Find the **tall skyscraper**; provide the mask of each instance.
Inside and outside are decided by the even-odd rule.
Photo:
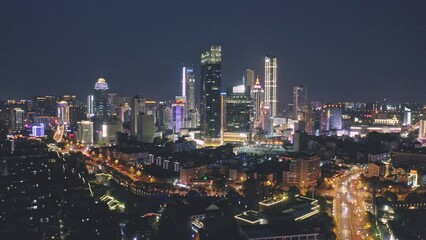
[[[109,111],[108,102],[108,90],[109,88],[107,83],[105,79],[103,78],[99,78],[96,83],[94,89],[95,89],[94,96],[94,112],[96,117],[101,120],[106,120],[108,116],[108,109]]]
[[[138,136],[138,116],[141,114],[145,114],[146,112],[146,108],[145,99],[138,96],[136,96],[132,98],[130,103],[131,115],[131,122],[130,124],[131,136]]]
[[[246,69],[244,74],[243,79],[244,80],[243,83],[245,85],[250,86],[250,88],[254,88],[253,87],[255,84],[255,71],[252,69]]]
[[[195,109],[195,79],[192,67],[183,67],[182,70],[182,96],[186,98],[187,110],[191,110]]]
[[[221,106],[220,102],[221,80],[221,46],[216,45],[212,45],[209,50],[202,52],[201,57],[201,124],[206,138],[220,138],[221,118]]]
[[[269,106],[270,110],[271,117],[276,117],[277,113],[277,58],[273,56],[267,55],[265,57],[265,98],[264,105]]]
[[[255,123],[260,121],[261,117],[261,109],[264,98],[264,90],[261,85],[259,79],[260,78],[257,78],[255,83],[251,90],[251,96],[253,103],[253,122]]]

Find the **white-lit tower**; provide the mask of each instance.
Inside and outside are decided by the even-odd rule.
[[[276,117],[277,111],[277,58],[273,56],[267,55],[265,57],[265,99],[264,104],[270,108],[270,116],[272,117]]]

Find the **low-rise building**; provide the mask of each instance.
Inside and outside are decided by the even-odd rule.
[[[380,162],[373,162],[368,164],[367,176],[372,177],[382,177],[386,175],[386,165]]]
[[[200,166],[191,166],[181,167],[179,171],[180,178],[180,182],[183,184],[187,184],[192,182],[190,181],[193,179],[199,178],[208,173],[208,169],[207,165],[202,165]]]

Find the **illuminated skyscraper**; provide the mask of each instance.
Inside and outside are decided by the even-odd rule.
[[[221,118],[221,106],[220,102],[221,96],[220,97],[221,85],[221,46],[213,45],[208,51],[202,52],[201,57],[201,113],[200,111],[201,119],[201,126],[206,138],[220,138]]]
[[[277,111],[277,59],[276,57],[267,55],[266,57],[265,55],[265,98],[264,105],[269,106],[270,110],[271,117],[276,117]]]
[[[182,96],[186,98],[187,110],[189,111],[195,109],[195,80],[194,76],[193,69],[192,67],[183,67],[182,70]]]
[[[70,120],[70,113],[68,104],[66,101],[62,101],[58,103],[57,110],[57,114],[58,120],[60,124],[69,124]]]
[[[307,97],[307,88],[304,86],[295,86],[293,89],[293,119],[296,120],[304,120],[306,119],[302,119],[304,114],[303,113],[307,111],[308,106]]]
[[[261,106],[264,99],[264,90],[260,84],[260,82],[258,78],[257,78],[255,83],[251,90],[251,96],[253,103],[253,116],[254,122],[259,122],[261,117]]]
[[[99,78],[95,85],[94,102],[94,113],[97,118],[101,120],[105,120],[107,119],[109,107],[108,106],[108,85],[105,79],[103,78]]]

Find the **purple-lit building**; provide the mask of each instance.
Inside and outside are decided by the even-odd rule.
[[[173,133],[179,133],[182,127],[183,128],[184,126],[185,112],[185,98],[183,97],[176,97],[176,102],[172,104],[171,124],[171,128],[173,131]]]
[[[45,129],[44,124],[40,124],[40,126],[32,126],[32,136],[37,137],[41,137],[45,136]]]

